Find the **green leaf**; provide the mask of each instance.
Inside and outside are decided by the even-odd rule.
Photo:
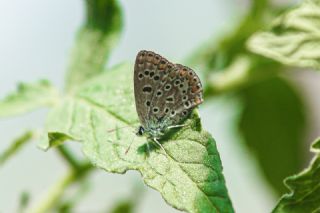
[[[21,213],[25,212],[27,207],[30,202],[30,199],[31,197],[29,192],[23,191],[25,192],[23,192],[20,194],[20,198],[18,204],[18,208],[17,212],[20,213]]]
[[[269,20],[265,17],[267,12],[268,13],[270,9],[268,0],[253,0],[250,9],[246,15],[242,18],[236,22],[236,26],[229,32],[221,36],[217,42],[216,38],[213,38],[206,43],[202,45],[196,53],[192,53],[192,55],[188,61],[189,62],[194,65],[202,65],[206,71],[214,71],[224,69],[229,66],[240,56],[248,53],[245,44],[247,40],[250,36],[264,25]],[[268,18],[270,15],[268,14]]]
[[[259,83],[254,84],[240,92],[243,102],[244,108],[239,121],[239,129],[244,138],[245,143],[249,147],[256,157],[267,180],[276,191],[280,194],[284,193],[285,189],[281,181],[289,175],[299,171],[304,161],[301,148],[304,142],[305,130],[305,108],[299,96],[291,85],[285,80],[278,77],[274,77]]]
[[[49,132],[51,133],[44,132],[46,133],[42,134],[40,140],[37,145],[40,149],[47,150],[51,147],[53,147],[58,146],[62,144],[67,140],[72,140],[74,139],[69,136],[59,132]],[[50,124],[52,125],[51,122]]]
[[[31,111],[40,107],[53,105],[57,100],[58,95],[57,91],[53,88],[47,80],[43,80],[34,84],[30,84],[20,83],[17,90],[13,93],[7,96],[7,97],[0,101],[0,117],[12,116],[20,114]]]
[[[89,192],[91,187],[89,181],[85,179],[80,179],[77,189],[75,190],[71,193],[59,200],[57,204],[56,204],[54,208],[60,213],[68,213],[75,212],[75,209],[80,202],[84,199],[85,195]]]
[[[131,190],[131,194],[130,197],[120,199],[115,202],[111,208],[112,209],[107,211],[107,212],[114,213],[132,213],[136,212],[137,206],[141,203],[142,193],[142,189],[139,187],[142,185],[137,185]]]
[[[319,212],[320,208],[320,154],[320,138],[314,142],[312,151],[316,153],[316,155],[312,161],[309,167],[300,173],[296,175],[291,176],[285,179],[285,185],[292,191],[288,194],[286,194],[282,197],[273,211],[275,213],[292,213]]]
[[[133,213],[134,211],[135,203],[134,203],[130,200],[124,200],[122,201],[118,201],[114,207],[112,208],[110,212],[113,213]]]
[[[220,158],[214,140],[201,126],[200,119],[195,111],[185,122],[186,127],[169,133],[161,142],[167,153],[167,155],[150,141],[150,155],[147,154],[146,137],[135,137],[133,125],[137,126],[137,116],[134,105],[132,70],[133,65],[124,64],[94,78],[82,85],[73,95],[66,98],[58,107],[51,111],[47,124],[48,135],[52,132],[64,134],[73,139],[82,142],[84,153],[94,165],[109,172],[118,173],[123,173],[129,170],[139,170],[146,184],[159,191],[169,204],[176,208],[190,212],[233,212],[232,206],[225,185]],[[124,153],[134,138],[134,142],[128,154]],[[126,126],[129,128],[121,128]]]
[[[320,54],[320,0],[305,0],[300,6],[283,14],[273,22],[269,30],[256,33],[252,36],[248,42],[248,48],[254,52],[271,58],[285,64],[289,65],[305,67],[310,67],[318,69],[320,68],[320,64],[319,60]]]
[[[78,34],[75,46],[73,52],[67,75],[67,89],[72,91],[79,86],[85,81],[98,74],[104,71],[104,67],[108,57],[120,38],[119,34],[120,34],[122,24],[120,7],[117,0],[86,0],[86,7],[87,11],[86,22]]]

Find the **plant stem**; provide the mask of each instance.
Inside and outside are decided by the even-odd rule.
[[[33,138],[34,134],[32,131],[28,131],[16,139],[14,141],[4,152],[0,154],[0,166],[3,164],[12,156],[17,152]]]
[[[86,0],[86,21],[78,33],[67,73],[66,86],[67,91],[72,93],[77,87],[90,78],[104,71],[105,65],[113,47],[117,44],[121,30],[122,22],[121,15],[121,11],[117,0]]]
[[[64,192],[68,186],[70,186],[76,179],[76,172],[73,170],[71,170],[55,184],[52,186],[48,193],[44,198],[39,204],[41,204],[34,208],[27,212],[40,213],[49,212],[49,211],[61,197]]]
[[[79,181],[83,179],[91,170],[93,168],[91,164],[86,162],[80,162],[75,156],[70,149],[63,145],[57,147],[57,150],[62,158],[68,163],[70,167],[68,172],[61,179],[57,181],[57,183],[52,186],[48,193],[45,197],[39,204],[39,205],[27,212],[43,213],[47,212],[53,208],[58,202],[68,187],[74,183]]]
[[[78,168],[78,170],[75,170],[70,168],[68,172],[49,189],[49,191],[42,201],[39,202],[39,205],[33,208],[29,211],[27,212],[40,213],[45,213],[50,211],[58,202],[68,187],[77,182],[81,180],[87,175],[88,175],[92,168],[91,164],[87,163],[84,163],[83,165]]]
[[[79,160],[74,157],[74,153],[73,155],[72,152],[64,145],[62,145],[57,147],[57,150],[61,156],[62,156],[72,169],[77,170],[79,170],[80,166]]]

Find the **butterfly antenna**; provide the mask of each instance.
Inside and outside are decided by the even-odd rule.
[[[131,125],[127,125],[129,126],[117,127],[113,129],[107,130],[107,132],[111,132],[116,131],[116,130],[125,128],[132,127]]]
[[[130,144],[126,150],[125,153],[126,155],[128,153],[130,149],[132,144],[133,144],[135,137],[136,136],[134,136]]]

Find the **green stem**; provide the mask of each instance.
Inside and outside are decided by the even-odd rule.
[[[62,158],[69,164],[70,168],[67,174],[59,180],[51,188],[48,193],[45,197],[39,204],[39,205],[35,207],[28,212],[33,212],[37,213],[48,212],[56,205],[68,187],[74,183],[79,181],[86,177],[93,167],[90,163],[85,162],[83,163],[76,159],[74,154],[65,146],[62,145],[57,147],[57,149]]]
[[[57,183],[52,186],[48,193],[40,203],[40,205],[34,208],[27,212],[39,213],[42,213],[49,212],[61,197],[68,186],[70,186],[76,179],[76,173],[74,170],[70,170],[65,176],[60,179]]]
[[[87,176],[93,167],[89,164],[86,163],[81,166],[80,166],[78,170],[70,169],[65,176],[64,176],[53,185],[47,194],[42,201],[39,202],[39,205],[33,208],[29,211],[27,212],[39,213],[43,213],[50,212],[55,206],[61,198],[68,187],[77,182],[81,180]]]
[[[34,134],[32,131],[28,131],[15,140],[14,141],[0,156],[0,165],[3,165],[9,158],[15,154],[25,145],[33,138]]]
[[[72,168],[75,170],[79,170],[80,166],[79,160],[75,158],[74,154],[64,145],[62,145],[57,147],[57,150],[59,153],[65,160],[70,166]]]
[[[117,44],[122,24],[120,7],[117,0],[86,0],[86,13],[87,11],[86,21],[80,31],[78,32],[67,74],[66,83],[66,88],[68,92],[72,92],[84,82],[104,71],[105,65],[113,47]]]

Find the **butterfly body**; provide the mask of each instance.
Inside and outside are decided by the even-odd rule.
[[[169,129],[176,126],[185,118],[189,115],[193,108],[194,108],[203,102],[202,85],[196,73],[191,69],[185,66],[178,64],[173,64],[163,57],[151,51],[147,51],[143,50],[138,53],[136,59],[134,71],[134,89],[136,108],[141,125],[136,135],[146,135],[154,140],[160,139]]]

